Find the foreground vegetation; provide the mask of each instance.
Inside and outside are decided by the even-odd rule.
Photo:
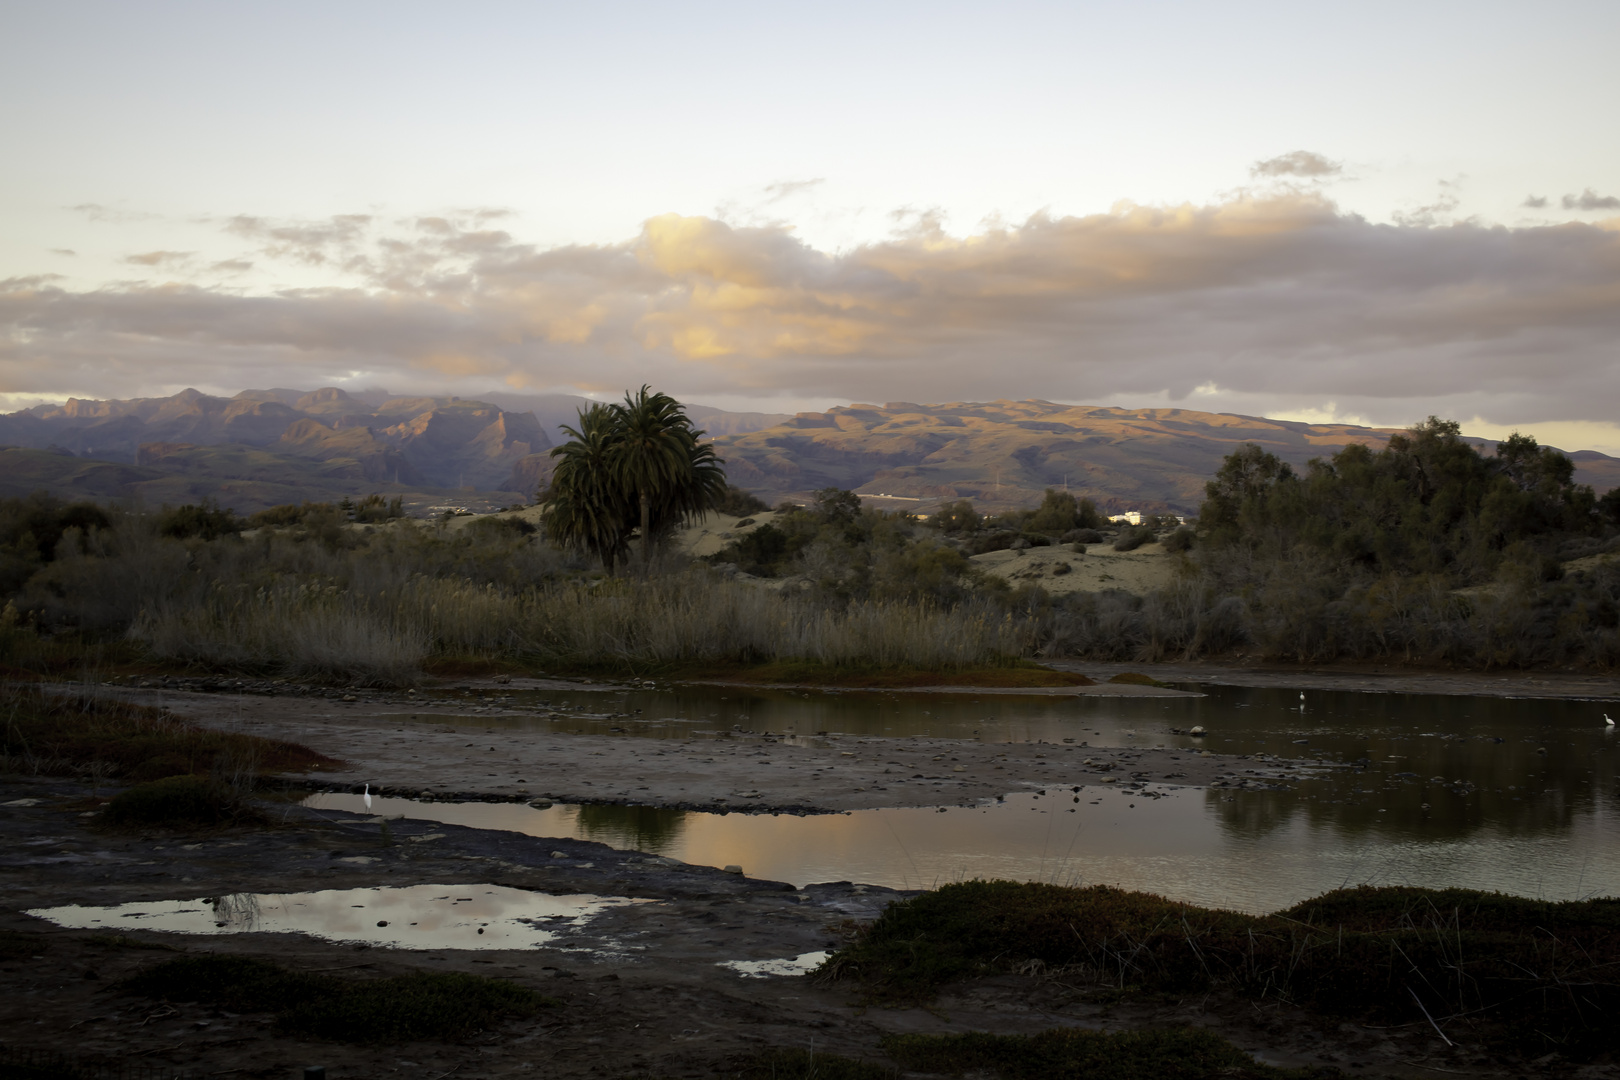
[[[28,684],[7,682],[0,687],[0,771],[33,775],[79,775],[123,781],[158,781],[173,777],[203,777],[231,789],[243,789],[259,772],[296,771],[341,767],[342,763],[295,743],[189,724],[161,710],[133,704],[88,690],[59,693]]]
[[[1119,992],[1179,997],[1217,991],[1288,1003],[1316,1013],[1382,1024],[1428,1023],[1448,1035],[1528,1057],[1555,1051],[1580,1058],[1611,1052],[1617,1047],[1610,1018],[1620,1005],[1620,899],[1554,903],[1460,889],[1362,888],[1339,890],[1273,915],[1257,916],[1209,909],[1109,887],[1069,888],[1043,884],[976,881],[950,885],[892,905],[851,944],[828,959],[823,977],[860,980],[875,998],[924,1002],[953,980],[1009,972],[1058,974]]]
[[[417,972],[400,976],[360,980],[293,971],[266,961],[241,957],[205,955],[169,960],[121,982],[118,991],[166,1001],[186,1002],[203,1001],[234,1012],[275,1012],[278,1029],[288,1034],[345,1042],[392,1043],[421,1039],[464,1040],[509,1018],[529,1016],[556,1002],[510,982],[464,974]]]

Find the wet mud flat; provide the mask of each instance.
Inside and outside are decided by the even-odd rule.
[[[523,711],[502,705],[423,700],[398,691],[359,691],[336,698],[221,694],[179,684],[174,687],[114,691],[141,704],[158,706],[195,723],[299,743],[348,763],[350,769],[288,777],[312,790],[378,790],[405,797],[469,800],[492,799],[643,805],[684,809],[830,813],[859,809],[964,805],[1012,792],[1056,785],[1159,783],[1204,787],[1254,764],[1235,757],[1176,747],[1091,747],[1083,724],[1064,742],[985,742],[962,738],[834,735],[790,739],[770,733],[720,731],[718,738],[652,739],[634,737],[633,722],[624,735],[469,726],[463,720],[521,718]],[[446,715],[445,723],[434,723],[436,710]]]
[[[996,976],[954,985],[928,1008],[879,1007],[864,1001],[859,984],[780,976],[750,978],[723,962],[787,959],[834,949],[901,893],[844,882],[795,888],[592,843],[266,804],[271,825],[201,831],[101,831],[85,816],[89,789],[76,781],[0,777],[0,1026],[5,1045],[156,1064],[199,1075],[290,1076],[307,1064],[325,1063],[333,1076],[518,1076],[712,1076],[771,1046],[883,1061],[879,1041],[886,1033],[1031,1032],[1070,1025],[1109,1030],[1178,1024],[1207,1026],[1272,1065],[1337,1067],[1357,1076],[1503,1075],[1499,1066],[1447,1048],[1419,1025],[1390,1030],[1320,1021],[1283,1006],[1211,996],[1185,1000],[1120,1001],[1104,987],[1072,985],[1060,975]],[[104,929],[67,929],[25,913],[36,908],[394,887],[438,883],[456,900],[480,886],[650,901],[613,907],[533,948],[393,948],[286,933],[173,934],[142,928],[138,919]],[[208,954],[264,958],[294,970],[365,980],[423,971],[467,973],[509,980],[553,999],[532,1018],[508,1021],[461,1040],[359,1046],[280,1034],[269,1015],[229,1012],[204,1002],[168,1003],[117,992],[117,981],[175,957]],[[1514,1075],[1617,1075],[1608,1065],[1572,1071],[1547,1062],[1515,1068]]]

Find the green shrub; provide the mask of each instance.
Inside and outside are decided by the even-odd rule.
[[[979,529],[983,519],[969,500],[960,500],[940,505],[930,518],[930,523],[947,535],[971,534]]]
[[[177,539],[200,538],[206,541],[212,541],[226,535],[233,535],[242,532],[243,523],[231,509],[219,507],[212,499],[205,499],[199,504],[186,504],[176,508],[164,508],[158,516],[158,530],[160,535]]]
[[[1153,540],[1156,534],[1154,529],[1147,524],[1123,529],[1114,542],[1113,547],[1115,551],[1126,552],[1134,550]]]
[[[1176,553],[1188,551],[1193,548],[1195,541],[1195,532],[1184,525],[1175,529],[1164,541],[1163,545],[1166,551]]]
[[[717,512],[738,518],[769,512],[770,508],[765,502],[746,490],[727,484],[723,494],[713,507]]]
[[[418,972],[380,979],[356,980],[290,971],[272,963],[250,958],[209,955],[175,959],[122,981],[118,990],[168,1001],[203,1001],[235,1012],[276,1012],[279,1028],[290,1034],[345,1042],[386,1043],[425,1039],[456,1040],[467,1038],[507,1018],[531,1015],[554,1001],[507,981],[463,974]]]
[[[1558,1053],[1585,1057],[1612,1052],[1620,1043],[1609,1020],[1620,1008],[1620,898],[1554,903],[1472,891],[1366,887],[1334,891],[1270,917],[1219,911],[1107,887],[1067,888],[1043,884],[975,881],[951,885],[893,904],[851,944],[825,963],[822,976],[860,978],[876,997],[924,1001],[946,983],[974,976],[1044,968],[1118,990],[1177,995],[1216,991],[1287,1002],[1314,1012],[1383,1024],[1426,1023],[1424,1009],[1443,1022],[1469,1025],[1472,1038],[1521,1054]]]

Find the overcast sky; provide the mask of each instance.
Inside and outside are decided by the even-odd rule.
[[[0,403],[319,385],[470,394],[492,388],[616,393],[644,381],[688,399],[736,408],[797,409],[854,401],[1026,398],[1403,424],[1435,412],[1486,436],[1521,428],[1559,446],[1620,451],[1620,143],[1615,137],[1620,3],[1499,3],[727,4],[93,3],[0,1]]]

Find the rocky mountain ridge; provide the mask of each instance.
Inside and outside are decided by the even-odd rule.
[[[1038,400],[989,402],[856,404],[819,413],[802,413],[773,427],[714,440],[732,482],[770,500],[803,499],[819,487],[854,489],[877,507],[926,510],[945,500],[967,498],[982,509],[997,510],[1037,504],[1047,487],[1091,498],[1105,511],[1196,513],[1205,487],[1227,454],[1252,442],[1299,467],[1354,442],[1379,447],[1400,429],[1310,423],[1180,409],[1131,409],[1063,404]],[[1573,453],[1578,479],[1601,492],[1620,485],[1620,460],[1591,450]],[[1473,443],[1494,452],[1491,441],[1472,438]]]

